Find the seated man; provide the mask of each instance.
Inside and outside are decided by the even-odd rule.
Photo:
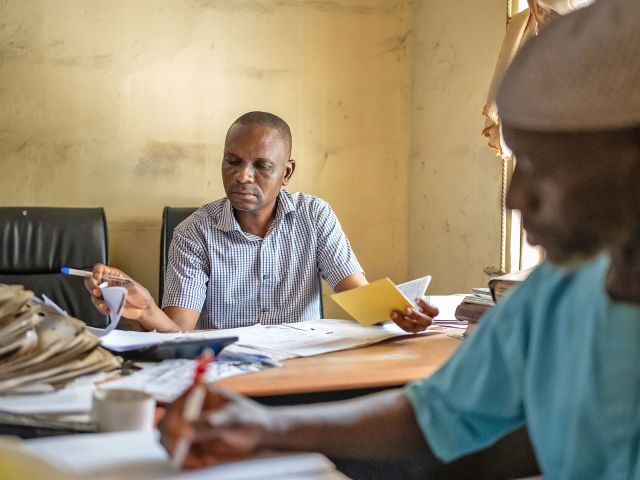
[[[448,462],[512,437],[511,433],[526,426],[541,470],[549,479],[640,479],[640,227],[640,2],[636,0],[602,0],[554,22],[527,44],[507,71],[497,99],[506,141],[518,159],[508,196],[509,206],[520,210],[531,241],[546,248],[547,260],[522,285],[488,314],[476,331],[461,346],[446,365],[429,378],[402,389],[339,403],[291,407],[263,407],[248,400],[210,389],[201,420],[192,424],[181,420],[182,397],[169,410],[161,429],[164,446],[172,452],[178,435],[187,435],[193,442],[186,465],[195,467],[222,458],[235,456],[266,448],[318,451],[338,459],[356,459],[370,463],[418,459],[437,468],[439,462]],[[513,471],[496,477],[533,474]]]
[[[297,165],[291,157],[291,132],[286,122],[277,116],[267,112],[250,112],[239,117],[227,131],[222,165],[222,176],[226,197],[203,206],[176,228],[170,248],[162,310],[156,306],[149,292],[137,283],[128,284],[129,294],[124,316],[138,321],[144,328],[162,331],[241,327],[256,324],[276,324],[317,318],[320,310],[320,288],[318,270],[336,292],[347,290],[367,283],[361,267],[337,218],[328,204],[319,198],[301,193],[290,194],[281,187],[288,185]],[[406,331],[417,332],[426,328],[438,311],[419,298],[420,311],[392,312],[392,319]],[[108,312],[97,287],[103,274],[126,276],[121,270],[99,264],[94,267],[94,278],[84,281],[97,307],[102,313]]]

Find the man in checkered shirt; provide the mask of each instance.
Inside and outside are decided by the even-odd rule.
[[[256,324],[277,324],[320,318],[320,274],[337,293],[368,283],[362,269],[337,218],[328,203],[319,198],[301,193],[289,193],[284,189],[295,171],[296,163],[291,157],[291,132],[285,121],[272,113],[250,112],[238,118],[227,131],[221,171],[226,197],[203,206],[175,229],[169,255],[162,309],[157,306],[148,291],[135,281],[127,285],[129,292],[124,316],[138,321],[144,328],[162,331],[241,327]],[[390,312],[391,318],[405,330],[416,332],[426,328],[438,311],[420,298],[420,311]],[[102,274],[126,276],[121,270],[99,264],[94,267],[94,277],[85,282],[99,311],[108,312],[97,287]]]

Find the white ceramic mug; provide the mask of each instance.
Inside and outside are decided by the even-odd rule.
[[[131,430],[153,430],[154,425],[156,401],[151,395],[139,391],[122,389],[97,389],[93,395],[92,410],[93,420],[100,432]]]

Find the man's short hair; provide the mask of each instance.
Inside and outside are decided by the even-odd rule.
[[[288,151],[291,152],[292,142],[292,137],[290,127],[283,119],[276,115],[268,112],[257,111],[253,111],[244,114],[234,121],[230,128],[237,124],[248,126],[255,125],[263,125],[277,130],[288,145]]]

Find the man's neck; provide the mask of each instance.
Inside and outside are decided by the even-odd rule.
[[[243,211],[236,210],[235,207],[233,210],[235,217],[239,225],[243,232],[261,237],[265,237],[276,215],[277,207],[277,201],[269,208],[265,208],[255,212]]]
[[[619,301],[640,304],[640,226],[636,233],[629,242],[611,251],[611,263],[607,278],[607,291],[612,298]]]

